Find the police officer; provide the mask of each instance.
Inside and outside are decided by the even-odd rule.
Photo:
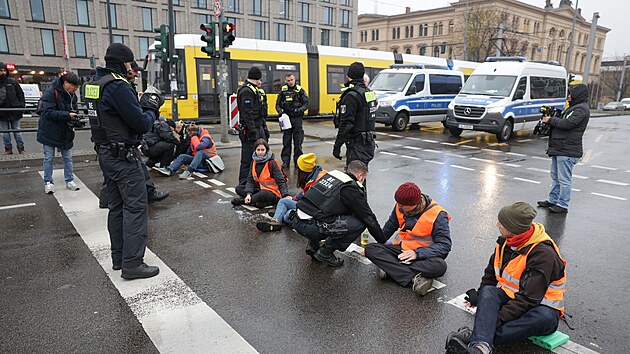
[[[110,235],[113,270],[122,269],[121,276],[126,279],[147,278],[159,274],[159,267],[145,265],[143,260],[148,235],[147,226],[147,192],[139,148],[141,135],[150,129],[165,99],[158,94],[145,94],[139,102],[131,85],[125,76],[134,61],[133,52],[122,43],[116,43],[109,46],[105,54],[106,67],[98,67],[94,81],[85,85],[85,99],[92,132],[92,140],[96,146],[100,166],[107,184],[109,204],[108,229]]]
[[[343,265],[343,260],[338,258],[334,254],[334,250],[344,250],[367,228],[372,236],[381,244],[387,241],[379,224],[367,201],[366,193],[362,184],[368,176],[367,166],[361,161],[355,160],[348,164],[346,173],[336,170],[328,172],[314,184],[297,204],[297,211],[292,211],[289,217],[289,223],[300,234],[309,239],[306,253],[319,261],[334,267]],[[325,244],[320,248],[320,240],[325,240]]]
[[[254,150],[253,145],[256,140],[260,138],[265,138],[263,119],[261,115],[263,107],[262,97],[257,86],[261,85],[262,73],[258,67],[252,66],[248,72],[247,80],[244,83],[237,91],[237,103],[239,114],[239,138],[241,142],[241,161],[239,173],[239,185],[244,185],[250,172],[251,163]]]
[[[308,107],[308,97],[305,91],[301,86],[296,84],[294,73],[286,73],[285,78],[286,84],[282,88],[277,100],[276,109],[280,115],[285,114],[289,116],[291,124],[291,128],[283,131],[283,148],[281,153],[281,157],[283,164],[283,168],[287,169],[290,167],[291,155],[291,143],[293,139],[294,153],[294,157],[293,161],[297,164],[297,159],[302,153],[302,145],[304,138],[303,124],[302,120],[305,111]]]
[[[264,137],[268,142],[270,135],[267,125],[268,113],[268,104],[267,97],[266,93],[262,87],[262,81],[259,81],[258,85],[257,85],[261,98],[261,116],[263,127],[264,133]]]
[[[333,149],[333,156],[341,161],[341,146],[346,144],[347,159],[346,164],[348,165],[351,161],[358,160],[363,162],[367,165],[373,159],[375,147],[374,136],[375,125],[376,95],[373,91],[368,90],[364,82],[365,69],[362,63],[358,62],[354,62],[350,66],[347,73],[348,81],[337,105],[337,109],[336,116],[338,120],[335,125],[338,126],[338,132]]]

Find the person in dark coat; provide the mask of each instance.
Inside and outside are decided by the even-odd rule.
[[[152,130],[143,135],[147,146],[146,149],[143,149],[143,154],[148,157],[146,164],[150,168],[154,167],[156,163],[160,163],[160,167],[168,166],[174,159],[175,148],[179,141],[174,132],[174,130],[162,116],[155,120]]]
[[[5,63],[0,62],[0,108],[25,108],[25,100],[24,93],[18,82],[8,77],[8,71]],[[22,115],[22,111],[5,111],[0,113],[0,130],[20,130],[20,122]],[[5,149],[5,154],[9,155],[13,154],[11,139],[11,133],[7,132],[3,134],[3,142]],[[25,154],[24,144],[21,132],[13,132],[19,154]]]
[[[552,187],[547,200],[539,201],[538,205],[542,207],[548,207],[552,213],[567,213],[572,189],[572,172],[575,165],[583,155],[583,144],[582,140],[590,117],[589,100],[589,87],[583,84],[569,86],[569,106],[560,117],[543,116],[542,121],[549,124],[552,128],[549,140],[547,153],[552,159],[551,171]]]
[[[42,111],[40,115],[37,133],[37,141],[43,145],[44,157],[43,161],[45,192],[49,194],[54,193],[53,164],[56,148],[60,153],[63,159],[64,177],[67,188],[74,191],[80,189],[74,181],[72,155],[72,150],[75,133],[71,123],[79,120],[76,91],[80,86],[81,82],[79,77],[71,72],[67,72],[59,78],[54,80],[51,86],[43,94],[40,105]]]

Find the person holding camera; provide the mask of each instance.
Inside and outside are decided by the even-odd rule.
[[[81,121],[78,114],[77,97],[75,93],[81,83],[80,78],[72,72],[67,72],[60,77],[54,80],[51,86],[43,93],[40,103],[41,112],[39,119],[37,134],[37,141],[43,145],[44,157],[43,161],[45,193],[50,194],[54,193],[53,164],[56,149],[60,152],[63,160],[64,179],[68,189],[75,191],[79,189],[74,180],[73,172],[72,149],[75,135],[74,128],[80,126]]]
[[[582,139],[590,117],[589,100],[589,87],[583,84],[569,86],[569,108],[564,111],[561,117],[542,116],[542,122],[551,125],[547,154],[552,160],[551,171],[552,187],[547,200],[538,201],[538,206],[547,208],[554,213],[567,213],[572,189],[572,172],[575,165],[583,155],[583,144]]]

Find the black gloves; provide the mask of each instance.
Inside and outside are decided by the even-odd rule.
[[[474,306],[477,306],[478,301],[479,297],[478,292],[476,289],[471,289],[466,292],[466,296],[467,295],[464,299]]]
[[[334,157],[340,160],[342,159],[341,154],[341,147],[336,145],[333,147],[333,151],[332,153]]]
[[[154,93],[146,93],[141,96],[140,101],[140,106],[144,111],[149,110],[154,111],[159,117],[159,111],[160,107],[164,104],[164,98],[162,95]]]

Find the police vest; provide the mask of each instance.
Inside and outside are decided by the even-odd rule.
[[[92,135],[92,141],[96,144],[106,144],[114,142],[124,142],[132,140],[138,140],[140,136],[114,112],[103,110],[100,104],[103,92],[108,84],[118,80],[129,83],[124,77],[111,71],[110,73],[102,77],[97,81],[90,82],[85,85],[85,100],[87,108],[87,113],[90,123]]]
[[[281,95],[284,97],[285,107],[282,107],[290,110],[286,113],[291,116],[299,116],[303,115],[303,112],[298,113],[294,112],[295,109],[301,107],[302,105],[301,99],[302,95],[302,89],[300,85],[296,85],[292,90],[286,84],[282,86]]]
[[[337,107],[334,119],[335,128],[339,126],[341,119],[341,115],[345,113],[344,108],[348,99],[355,99],[351,96],[358,96],[359,108],[356,114],[352,135],[356,135],[362,132],[369,132],[375,130],[376,114],[377,104],[376,93],[368,89],[363,85],[350,84],[344,90],[337,103]],[[356,95],[347,96],[351,92],[355,92],[358,94]]]
[[[329,172],[325,170],[321,170],[315,178],[311,180],[307,181],[303,189],[303,193],[306,193],[311,187],[314,184],[319,180],[326,174]]]
[[[263,107],[263,98],[261,93],[261,89],[260,89],[250,82],[246,81],[243,85],[238,88],[237,93],[237,98],[241,93],[244,90],[250,89],[253,92],[255,97],[254,102],[252,102],[253,110],[252,110],[255,127],[261,127],[261,118],[263,117],[262,113]],[[238,107],[239,111],[243,111],[245,107]],[[239,100],[237,100],[237,104]]]
[[[393,240],[393,244],[400,245],[403,250],[414,250],[421,247],[427,247],[433,245],[433,240],[431,236],[433,225],[438,216],[439,213],[444,211],[447,215],[450,222],[451,218],[447,211],[433,200],[418,219],[412,230],[404,230],[405,220],[399,204],[396,205],[396,214],[399,226],[399,230]]]
[[[190,146],[192,151],[192,156],[196,155],[197,150],[197,146],[201,142],[202,138],[207,137],[209,138],[213,146],[205,148],[204,147],[204,151],[208,153],[211,157],[213,157],[217,155],[217,151],[215,143],[213,139],[209,133],[205,128],[201,128],[201,132],[200,136],[195,135],[191,138],[191,142]]]
[[[515,293],[520,290],[520,280],[522,273],[526,270],[527,257],[534,247],[542,242],[532,244],[526,254],[521,254],[509,261],[501,273],[501,263],[502,247],[498,243],[495,248],[494,268],[497,281],[497,287],[500,287],[510,298],[515,299]],[[564,317],[564,301],[563,296],[565,291],[566,275],[566,261],[561,257],[560,252],[556,244],[551,240],[549,240],[565,266],[565,270],[563,276],[559,279],[552,281],[547,290],[540,304],[556,309],[560,312],[561,317]]]
[[[261,117],[265,120],[267,119],[268,115],[268,105],[266,92],[261,88],[257,88],[259,95],[260,93],[261,101]]]
[[[334,216],[341,215],[349,215],[353,213],[342,203],[340,194],[341,189],[347,186],[358,186],[352,178],[339,170],[334,170],[327,173],[314,184],[311,187],[297,204],[297,208],[318,220],[326,222],[330,222],[334,221]]]
[[[252,162],[252,172],[251,172],[255,182],[259,184],[261,190],[266,190],[271,192],[280,198],[281,197],[280,188],[272,174],[270,167],[270,163],[278,163],[273,160],[266,162],[259,176],[256,169],[257,162],[254,159]]]

